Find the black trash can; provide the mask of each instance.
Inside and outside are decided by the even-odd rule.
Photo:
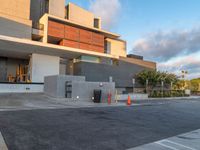
[[[100,103],[101,101],[101,92],[102,94],[101,90],[94,90],[94,96],[93,94],[94,100],[93,99],[94,103]]]

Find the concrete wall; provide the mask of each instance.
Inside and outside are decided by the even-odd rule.
[[[115,65],[101,64],[95,63],[83,62],[79,62],[74,64],[74,74],[77,75],[81,75],[86,77],[86,81],[109,82],[109,77],[111,76],[113,77],[113,81],[116,83],[116,87],[133,87],[132,80],[133,76],[138,73],[145,69],[151,69],[146,67],[145,67],[131,63],[125,62],[120,60],[118,65]]]
[[[15,37],[31,39],[31,29],[32,23],[30,19],[30,0],[2,0],[0,6],[0,35],[12,36]]]
[[[85,77],[77,76],[72,76],[60,75],[58,76],[46,76],[44,82],[44,91],[46,94],[51,96],[54,97],[64,98],[65,96],[65,83],[68,81],[85,81]]]
[[[42,84],[6,84],[0,83],[0,93],[39,93],[43,92],[44,88],[44,85]]]
[[[101,82],[103,83],[97,82],[73,82],[72,85],[72,98],[75,99],[79,100],[78,99],[86,101],[92,101],[93,94],[94,90],[101,90],[102,92],[101,102],[107,102],[108,98],[108,93],[112,93],[112,100],[114,103],[115,97],[115,83],[113,82]],[[102,86],[99,85],[102,84]],[[73,92],[74,91],[76,92]]]
[[[60,58],[55,56],[44,55],[38,54],[32,54],[31,61],[31,81],[34,82],[44,82],[44,77],[46,76],[55,75],[59,75],[59,70]]]
[[[59,17],[64,19],[65,17],[65,0],[49,0],[49,14]]]
[[[115,40],[113,39],[108,38],[105,40],[111,43],[110,47],[111,45],[110,50],[110,54],[114,56],[121,56],[126,57],[126,42],[118,40]]]
[[[94,14],[93,14],[90,12],[80,7],[75,5],[76,4],[69,3],[69,12],[68,17],[69,17],[68,19],[75,22],[85,26],[92,27],[94,27],[94,18],[95,18]]]
[[[21,23],[11,20],[7,19],[3,17],[0,17],[0,35],[4,35],[14,37],[22,38],[31,39],[31,28],[32,30],[31,24],[29,25]]]
[[[129,95],[131,99],[131,101],[146,100],[148,99],[148,94],[139,94],[133,93],[135,94],[125,94],[117,95],[116,98],[117,100],[122,101],[127,101]]]
[[[72,76],[61,75],[57,76],[51,76],[45,77],[44,90],[45,94],[49,95],[49,96],[61,98],[65,98],[65,84],[67,81],[71,81],[72,83],[72,98],[73,100],[92,101],[92,100],[94,89],[98,89],[102,90],[102,100],[103,102],[107,102],[108,94],[110,92],[112,93],[113,99],[112,99],[114,102],[115,87],[115,83],[111,82],[101,82],[103,83],[97,82],[86,82],[84,76]]]
[[[18,18],[24,19],[25,20],[29,20],[30,14],[30,0],[1,0],[0,9],[0,15],[3,14],[10,16],[14,16]]]

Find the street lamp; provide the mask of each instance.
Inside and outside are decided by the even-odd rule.
[[[133,86],[133,93],[134,93],[135,81],[134,77],[132,80]]]
[[[149,82],[147,78],[146,80],[146,93],[148,93],[148,82]]]
[[[171,85],[170,90],[170,94],[172,98],[172,94],[173,82],[171,81],[170,87]]]
[[[164,85],[164,81],[162,79],[161,84],[162,90],[161,88],[162,92],[162,98],[164,93],[163,92],[164,88],[163,90]]]
[[[181,76],[184,82],[184,85],[183,90],[185,90],[186,81],[184,80],[186,80],[186,76],[188,73],[188,71],[184,70],[181,71],[182,75]]]

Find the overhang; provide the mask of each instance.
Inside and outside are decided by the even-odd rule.
[[[17,57],[21,58],[27,57],[33,53],[45,54],[47,55],[58,56],[64,58],[76,58],[80,56],[81,55],[88,55],[101,57],[112,58],[118,58],[108,54],[101,53],[90,51],[85,50],[81,49],[78,49],[62,46],[51,44],[34,41],[12,37],[11,37],[0,35],[0,56],[11,57]]]

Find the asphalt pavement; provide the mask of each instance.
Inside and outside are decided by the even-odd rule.
[[[196,130],[200,128],[200,102],[199,98],[194,100],[181,100],[159,103],[154,103],[146,105],[141,105],[128,107],[101,107],[79,108],[46,109],[40,110],[5,111],[0,112],[0,131],[9,150],[122,150],[131,148],[157,141],[191,131]]]

